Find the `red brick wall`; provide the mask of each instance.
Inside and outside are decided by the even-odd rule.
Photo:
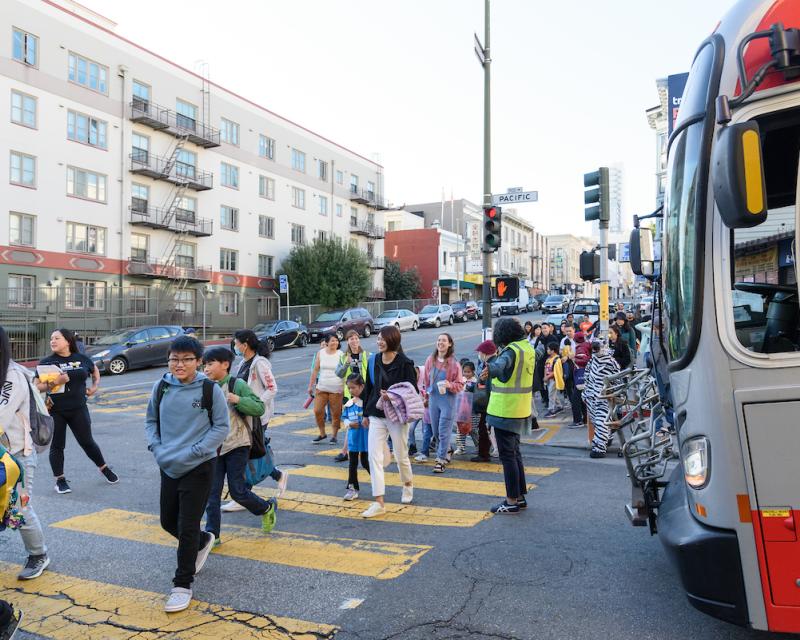
[[[416,267],[420,275],[423,290],[422,297],[431,297],[431,288],[433,281],[439,279],[439,234],[437,229],[419,229],[387,232],[384,241],[385,258],[400,262],[402,270]]]

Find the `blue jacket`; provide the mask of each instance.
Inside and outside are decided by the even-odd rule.
[[[145,428],[148,449],[152,451],[158,466],[170,477],[176,479],[185,475],[201,464],[216,457],[218,448],[222,445],[229,432],[229,419],[227,398],[219,385],[214,384],[213,395],[212,422],[202,405],[202,393],[204,374],[198,373],[193,381],[187,384],[180,383],[170,372],[162,377],[169,384],[160,402],[160,439],[157,431],[155,405],[155,397],[160,382],[155,383],[146,413]]]

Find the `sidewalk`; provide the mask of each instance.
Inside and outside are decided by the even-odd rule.
[[[528,445],[560,447],[583,450],[588,453],[590,446],[588,439],[587,427],[571,428],[567,425],[572,424],[572,415],[569,407],[553,418],[543,418],[546,409],[539,406],[539,417],[538,422],[540,429],[533,431],[522,437],[521,442]],[[613,441],[608,449],[608,453],[615,454],[619,451],[619,442],[615,435]]]

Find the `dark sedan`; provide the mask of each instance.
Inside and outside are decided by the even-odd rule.
[[[269,345],[271,351],[280,348],[293,346],[304,347],[308,344],[309,340],[308,330],[305,326],[294,321],[276,321],[256,325],[253,329],[260,341],[265,339]]]
[[[119,330],[102,337],[86,349],[86,355],[90,357],[101,373],[121,374],[130,369],[166,365],[169,347],[173,339],[185,333],[181,326],[150,326]]]
[[[479,311],[477,303],[473,301],[460,301],[452,304],[451,306],[453,310],[456,321],[463,322],[470,320],[477,320],[479,316]]]

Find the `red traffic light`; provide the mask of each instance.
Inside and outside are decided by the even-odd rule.
[[[493,208],[488,208],[486,211],[486,216],[492,219],[496,217],[497,216],[497,212],[496,208],[492,207]]]

